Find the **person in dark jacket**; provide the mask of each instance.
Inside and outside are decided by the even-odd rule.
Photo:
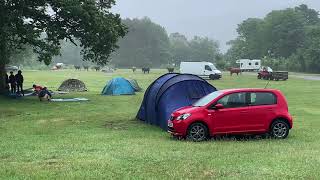
[[[44,101],[50,101],[52,97],[52,95],[45,86],[44,88],[41,88],[43,89],[39,92],[38,96],[40,101],[46,100]]]
[[[5,73],[5,87],[8,91],[9,89],[9,77],[7,73]]]
[[[22,74],[22,72],[20,69],[16,75],[15,75],[17,86],[17,91],[18,93],[22,93],[23,97],[24,95],[23,86],[24,78]]]
[[[12,71],[11,70],[9,78],[9,82],[11,90],[11,93],[14,94],[16,93],[16,79]]]

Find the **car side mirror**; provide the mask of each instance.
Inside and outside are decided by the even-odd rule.
[[[217,110],[222,109],[225,107],[221,104],[218,104],[213,107]]]

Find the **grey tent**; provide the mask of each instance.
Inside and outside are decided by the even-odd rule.
[[[139,85],[137,81],[133,79],[127,79],[130,83],[132,87],[133,87],[136,92],[142,91],[142,89]]]
[[[59,86],[58,91],[62,91],[71,92],[71,91],[82,92],[87,91],[86,85],[81,81],[77,79],[69,79],[65,81]]]

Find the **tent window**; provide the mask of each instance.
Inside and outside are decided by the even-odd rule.
[[[255,65],[259,65],[259,62],[256,62]]]

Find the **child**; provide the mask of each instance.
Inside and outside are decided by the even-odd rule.
[[[11,94],[15,94],[16,92],[16,80],[14,75],[12,71],[10,72],[9,81],[11,89]]]
[[[20,69],[17,74],[15,76],[17,85],[17,89],[18,93],[22,93],[23,97],[24,95],[23,86],[24,78],[22,74],[22,72]]]

